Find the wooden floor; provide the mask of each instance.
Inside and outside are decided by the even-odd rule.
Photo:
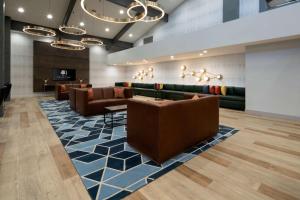
[[[293,200],[300,199],[300,122],[266,118],[230,110],[221,110],[220,115],[221,124],[230,126],[240,129],[238,133],[207,151],[129,196],[127,200],[166,199],[206,199],[221,200],[225,199],[232,200],[254,200],[258,199],[275,200]],[[5,118],[0,119],[0,200],[18,199],[35,200],[53,199],[74,200],[78,199],[83,200],[90,198],[59,140],[38,105],[36,98],[14,99],[7,107]]]

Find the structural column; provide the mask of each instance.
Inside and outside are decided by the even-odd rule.
[[[4,83],[5,69],[4,64],[5,66],[4,55],[4,46],[5,24],[5,15],[4,11],[5,7],[4,0],[0,0],[0,87],[2,87]],[[0,108],[0,116],[3,116],[3,105],[1,105]]]

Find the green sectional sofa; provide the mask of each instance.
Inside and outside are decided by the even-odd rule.
[[[137,95],[151,97],[166,99],[175,100],[182,100],[186,98],[186,94],[190,94],[197,93],[207,95],[211,95],[209,92],[209,85],[191,85],[169,84],[163,84],[163,89],[158,91],[154,89],[154,84],[146,83],[132,83],[132,86],[134,95]],[[227,89],[227,96],[219,95],[220,99],[220,107],[238,110],[245,110],[245,88],[241,87],[237,87],[229,86]],[[125,82],[115,82],[115,86],[123,87]]]

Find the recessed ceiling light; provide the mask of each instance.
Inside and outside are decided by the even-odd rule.
[[[171,59],[174,59],[174,56],[170,56]]]
[[[119,12],[122,16],[124,14],[124,10],[121,9]]]
[[[80,22],[80,26],[82,27],[86,25],[85,24],[84,22]]]
[[[53,19],[53,15],[52,14],[48,14],[47,17],[49,19]]]
[[[203,56],[203,53],[198,54],[201,56]]]
[[[105,28],[105,31],[108,32],[111,30],[109,28]]]
[[[206,50],[204,50],[203,53],[208,53],[208,51]]]
[[[23,7],[19,7],[18,10],[19,13],[24,13],[25,11]]]
[[[129,37],[133,37],[133,33],[132,35],[130,32]]]

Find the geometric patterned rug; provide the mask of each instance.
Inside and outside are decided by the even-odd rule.
[[[41,101],[40,105],[46,114],[51,124],[74,165],[80,177],[88,192],[93,200],[116,199],[121,199],[189,160],[206,150],[236,133],[239,130],[225,126],[220,125],[218,133],[212,138],[195,146],[160,165],[158,165],[142,154],[138,152],[129,146],[126,141],[126,127],[122,126],[111,128],[104,125],[103,115],[88,117],[84,117],[70,109],[68,101],[46,100],[48,101]],[[126,112],[118,114],[117,118],[124,118]]]

